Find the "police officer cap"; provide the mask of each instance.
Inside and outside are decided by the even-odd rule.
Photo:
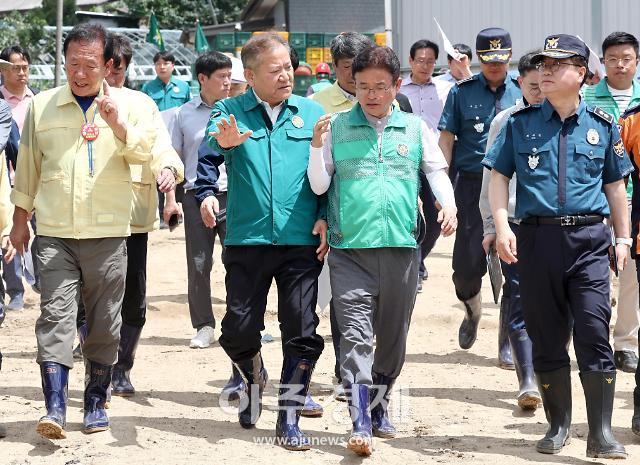
[[[509,62],[512,45],[510,34],[505,29],[493,27],[481,30],[478,34],[476,40],[476,51],[482,63],[490,63],[494,62],[507,63]]]
[[[535,63],[542,61],[544,57],[557,58],[567,58],[575,56],[579,56],[587,60],[589,59],[589,49],[585,43],[575,36],[564,34],[555,34],[547,37],[545,41],[543,50],[533,57],[532,61]]]

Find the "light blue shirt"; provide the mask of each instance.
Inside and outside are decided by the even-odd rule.
[[[212,107],[203,102],[201,96],[199,95],[178,108],[170,125],[171,131],[172,145],[182,159],[185,167],[185,180],[184,189],[189,190],[194,188],[194,184],[197,178],[198,152],[199,147],[205,136],[205,131],[211,117]],[[218,187],[220,192],[227,191],[227,178],[224,164],[219,167],[220,171],[220,176],[218,180]]]

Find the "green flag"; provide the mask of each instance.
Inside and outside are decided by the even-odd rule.
[[[165,45],[159,29],[156,17],[154,13],[152,13],[150,18],[149,25],[149,31],[146,37],[146,41],[155,45],[159,48],[160,51],[165,51]]]
[[[210,49],[209,45],[201,25],[198,21],[197,23],[195,38],[195,49],[197,53],[201,53],[208,52]]]

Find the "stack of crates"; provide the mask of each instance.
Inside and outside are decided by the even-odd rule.
[[[289,35],[289,43],[291,48],[295,49],[301,62],[307,62],[307,34],[303,32],[291,32]]]
[[[311,75],[296,75],[294,78],[294,87],[293,91],[296,95],[305,96],[307,91],[308,87],[315,83],[315,78]]]
[[[252,34],[251,32],[243,32],[237,31],[239,32],[235,32],[235,48],[236,56],[239,57],[242,48],[250,38],[251,38]]]
[[[218,33],[215,38],[215,50],[225,53],[230,53],[234,54],[236,51],[236,41],[234,31],[229,33]]]
[[[333,39],[337,34],[335,33],[325,33],[324,35],[323,46],[323,61],[329,64],[333,63],[332,62],[330,47],[331,42]]]
[[[312,71],[315,73],[315,69],[317,64],[324,61],[324,34],[320,33],[308,33],[306,37],[306,60],[311,66]]]
[[[281,36],[285,41],[288,41],[289,37],[289,32],[285,31],[256,31],[251,34],[253,35],[258,35],[268,33],[266,32],[272,33],[274,32]]]
[[[386,46],[387,44],[387,36],[386,32],[382,32],[378,33],[375,33],[375,43],[379,46]]]

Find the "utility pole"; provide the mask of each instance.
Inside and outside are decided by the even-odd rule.
[[[62,38],[63,16],[63,0],[57,0],[56,28],[56,43],[55,66],[55,77],[54,84],[57,88],[61,83],[62,52]]]
[[[213,0],[208,0],[209,7],[210,7],[213,18],[213,21],[214,25],[217,25],[218,23]]]

